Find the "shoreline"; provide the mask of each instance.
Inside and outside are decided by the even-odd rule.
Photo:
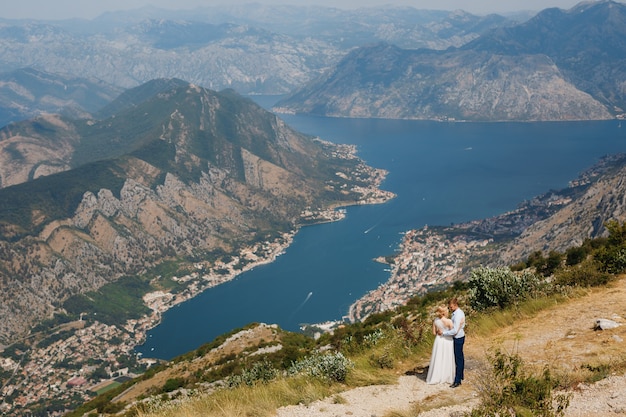
[[[370,314],[382,312],[405,304],[410,298],[442,285],[449,285],[460,277],[466,267],[466,263],[472,253],[483,250],[491,243],[492,239],[475,239],[462,235],[451,238],[427,227],[420,229],[414,229],[406,232],[399,246],[399,251],[390,262],[384,257],[377,257],[375,261],[389,265],[390,271],[389,279],[364,295],[351,305],[347,317],[351,323],[365,320]]]
[[[173,297],[171,302],[162,304],[156,303],[149,305],[144,296],[144,303],[153,310],[153,314],[146,318],[148,323],[142,325],[142,335],[140,340],[133,349],[143,344],[149,331],[160,324],[163,313],[181,303],[189,300],[204,291],[237,278],[241,274],[251,270],[256,267],[268,264],[274,261],[288,249],[296,235],[302,227],[319,225],[344,220],[346,213],[346,208],[354,206],[374,204],[383,204],[394,198],[396,194],[378,188],[387,174],[384,170],[371,168],[376,174],[371,187],[357,190],[368,197],[349,203],[342,203],[332,204],[326,209],[315,212],[302,212],[302,218],[316,221],[303,224],[288,232],[284,232],[280,238],[280,242],[263,242],[258,245],[267,246],[272,249],[267,256],[251,260],[240,270],[235,270],[228,267],[238,263],[240,259],[253,255],[255,247],[242,249],[238,256],[233,256],[233,260],[230,264],[214,265],[215,269],[227,268],[231,271],[226,275],[218,275],[210,272],[207,276],[196,277],[203,281],[207,281],[206,285],[199,287],[189,286],[181,294],[186,294],[182,297],[177,297],[169,293],[162,293],[164,298],[169,294]],[[316,326],[319,324],[312,324],[309,326]],[[145,359],[155,359],[153,358],[141,358]],[[159,292],[148,293],[154,294]]]

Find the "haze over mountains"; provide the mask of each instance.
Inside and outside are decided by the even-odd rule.
[[[612,1],[582,3],[570,10],[547,9],[523,24],[495,29],[460,47],[443,50],[411,50],[388,44],[362,47],[345,56],[334,68],[277,104],[276,109],[283,112],[308,113],[338,117],[358,117],[497,121],[506,120],[576,120],[607,119],[623,113],[626,106],[625,73],[626,63],[626,6]]]
[[[351,48],[372,42],[387,41],[411,48],[425,47],[442,48],[461,45],[489,29],[508,23],[508,19],[498,16],[479,17],[462,12],[419,11],[411,8],[369,9],[350,11],[329,8],[289,6],[264,6],[256,5],[200,8],[192,12],[163,10],[148,7],[131,12],[107,13],[92,21],[73,20],[56,22],[26,21],[4,21],[0,23],[0,72],[8,72],[27,66],[53,73],[95,78],[123,88],[134,87],[155,78],[179,78],[212,89],[235,88],[239,93],[284,94],[312,79],[337,61]]]
[[[107,13],[87,25],[83,21],[39,22],[4,22],[0,24],[1,71],[7,71],[3,87],[12,89],[3,101],[0,123],[31,117],[36,104],[46,111],[54,111],[53,101],[32,103],[31,81],[15,79],[16,71],[25,71],[25,64],[71,83],[74,78],[91,84],[95,95],[112,93],[96,91],[133,87],[155,78],[177,78],[216,90],[232,88],[241,94],[291,94],[276,106],[277,111],[314,114],[338,117],[365,117],[452,120],[591,120],[611,118],[624,113],[624,49],[625,5],[610,1],[583,3],[571,10],[549,9],[522,23],[494,15],[479,17],[463,12],[422,11],[409,8],[377,8],[349,11],[316,7],[276,6],[241,6],[204,8],[194,14],[146,8],[130,13]],[[93,111],[79,103],[68,103],[66,112]]]
[[[58,113],[77,118],[89,117],[94,113],[113,100],[121,93],[123,89],[97,80],[77,77],[65,77],[29,68],[22,68],[8,73],[0,74],[0,127],[13,121],[17,121],[37,116],[43,112],[48,113]]]

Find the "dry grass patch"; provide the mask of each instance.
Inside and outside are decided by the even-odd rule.
[[[252,416],[263,417],[275,415],[277,409],[282,406],[294,404],[309,404],[319,399],[327,397],[343,389],[337,384],[329,384],[313,378],[282,378],[266,384],[258,384],[251,387],[244,385],[231,389],[222,389],[210,394],[160,403],[153,403],[138,413],[138,417],[235,417]]]

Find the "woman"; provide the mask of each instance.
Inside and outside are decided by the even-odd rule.
[[[453,336],[441,336],[437,334],[438,329],[442,331],[451,329],[453,326],[452,320],[448,319],[448,309],[444,306],[439,306],[436,311],[437,318],[434,320],[432,328],[435,339],[433,346],[426,382],[427,384],[450,383],[454,382],[455,366],[453,340]]]

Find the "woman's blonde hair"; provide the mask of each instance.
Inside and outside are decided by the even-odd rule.
[[[446,306],[442,305],[439,305],[436,310],[436,314],[440,317],[447,316],[448,314],[448,309]]]

